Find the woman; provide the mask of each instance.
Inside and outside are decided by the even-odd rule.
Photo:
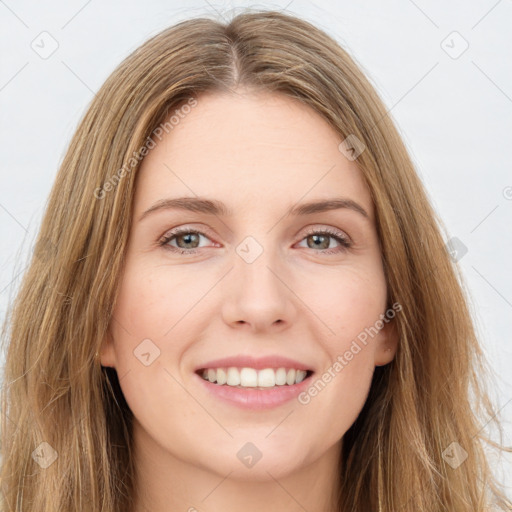
[[[348,54],[331,38],[305,21],[278,12],[241,13],[226,25],[207,19],[191,19],[161,32],[129,56],[107,80],[94,99],[71,142],[53,188],[33,259],[13,307],[3,388],[2,469],[3,510],[74,511],[252,510],[369,511],[480,511],[510,507],[493,476],[484,451],[484,424],[497,419],[484,387],[486,367],[457,273],[445,248],[439,223],[403,144],[379,97]]]

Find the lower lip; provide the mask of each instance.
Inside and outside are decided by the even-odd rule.
[[[274,408],[294,399],[309,386],[311,375],[298,384],[278,386],[262,390],[253,388],[239,388],[226,385],[219,385],[206,380],[199,375],[195,374],[198,379],[202,382],[208,392],[213,396],[232,405],[245,409],[257,410]]]

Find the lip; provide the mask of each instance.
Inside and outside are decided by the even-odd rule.
[[[204,379],[197,373],[193,375],[200,380],[201,384],[209,395],[225,403],[247,410],[262,410],[274,408],[285,404],[295,398],[310,385],[312,373],[301,382],[297,384],[278,386],[264,390],[253,388],[239,388],[226,385],[219,385]]]
[[[254,357],[246,355],[240,355],[209,361],[196,367],[194,371],[197,372],[202,369],[235,367],[240,368],[248,367],[260,370],[260,369],[271,368],[290,368],[313,372],[314,369],[298,361],[285,357],[277,355],[270,355],[262,357]]]

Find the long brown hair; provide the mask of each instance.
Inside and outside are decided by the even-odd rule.
[[[377,93],[351,57],[330,37],[304,20],[272,10],[241,13],[225,24],[209,18],[188,19],[154,36],[125,59],[100,88],[81,121],[65,155],[52,190],[32,258],[3,331],[8,345],[2,392],[2,510],[52,512],[87,510],[117,512],[130,511],[135,483],[131,441],[132,414],[123,397],[115,369],[101,367],[93,358],[109,328],[129,233],[136,175],[142,158],[173,110],[200,100],[202,91],[231,91],[240,86],[287,95],[309,105],[343,137],[353,136],[366,146],[356,160],[374,201],[390,304],[398,302],[404,310],[395,318],[400,346],[392,363],[376,368],[368,398],[356,421],[344,436],[339,482],[339,510],[345,512],[441,512],[486,511],[493,502],[503,510],[512,505],[503,494],[488,463],[484,443],[501,448],[484,435],[484,426],[491,421],[499,424],[484,382],[490,371],[476,336],[461,275],[447,253],[442,236],[446,231],[432,208],[400,136]],[[446,462],[446,449],[468,456],[456,469]]]

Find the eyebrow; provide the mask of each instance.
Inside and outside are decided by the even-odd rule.
[[[209,199],[201,197],[180,197],[178,198],[168,198],[160,200],[155,203],[140,216],[138,220],[140,221],[153,212],[172,209],[183,210],[218,216],[233,216],[233,212],[222,202],[214,199]],[[303,216],[332,210],[345,209],[351,209],[369,220],[369,215],[363,207],[356,202],[348,198],[330,198],[332,199],[320,200],[299,204],[291,208],[288,213],[295,216]]]

